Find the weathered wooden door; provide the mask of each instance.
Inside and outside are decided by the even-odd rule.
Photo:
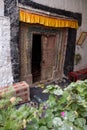
[[[41,71],[41,80],[45,80],[50,79],[52,78],[53,70],[53,69],[55,65],[55,56],[56,52],[55,54],[56,46],[56,35],[46,35],[42,36],[42,56]]]

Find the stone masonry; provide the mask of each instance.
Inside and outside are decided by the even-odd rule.
[[[12,84],[13,82],[13,78],[11,65],[11,61],[10,48],[10,22],[9,18],[5,17],[2,17],[1,15],[0,20],[0,87],[1,87]]]
[[[12,70],[14,82],[18,82],[19,80],[19,54],[18,43],[19,29],[19,15],[18,11],[17,2],[16,0],[4,0],[4,15],[10,18],[10,29],[11,33],[10,31],[11,40],[10,38],[11,52],[11,56]]]

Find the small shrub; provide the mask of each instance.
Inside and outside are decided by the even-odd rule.
[[[8,95],[6,98],[6,96],[2,99],[0,101],[0,130],[20,130],[26,128],[26,130],[87,130],[87,80],[83,81],[78,81],[74,83],[71,83],[68,87],[63,90],[60,86],[56,85],[49,85],[44,91],[44,93],[49,93],[49,99],[41,104],[40,105],[38,109],[24,105],[23,105],[17,109],[16,110],[15,104],[16,104],[18,99],[9,97]]]
[[[11,93],[9,89],[10,94],[9,92],[9,95],[8,93],[4,93],[2,98],[0,100],[0,130],[20,130],[26,128],[27,123],[32,120],[34,110],[36,110],[36,109],[32,107],[28,107],[25,105],[21,105],[17,110],[17,106],[16,106],[21,99],[20,98],[12,97]]]

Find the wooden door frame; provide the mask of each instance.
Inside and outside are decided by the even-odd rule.
[[[53,73],[52,77],[53,81],[55,79],[61,78],[63,74],[63,70],[65,57],[66,48],[67,40],[67,31],[68,33],[67,29],[63,28],[65,29],[51,29],[50,31],[50,28],[42,27],[42,28],[38,26],[31,26],[27,24],[22,23],[20,27],[21,28],[20,31],[19,49],[23,51],[20,51],[20,80],[24,80],[28,82],[30,84],[32,84],[32,80],[31,65],[32,48],[32,38],[33,34],[37,34],[46,35],[57,35],[56,51],[56,56],[55,65],[53,69]],[[24,59],[25,61],[25,62],[23,61]],[[61,48],[62,46],[62,50]]]

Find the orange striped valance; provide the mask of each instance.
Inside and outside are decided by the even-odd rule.
[[[76,28],[77,30],[78,26],[78,22],[75,20],[62,19],[50,17],[49,16],[45,16],[37,14],[31,13],[25,10],[21,9],[20,10],[19,14],[20,12],[20,21],[28,23],[31,23],[36,24],[36,23],[47,26],[52,27],[65,27]]]

